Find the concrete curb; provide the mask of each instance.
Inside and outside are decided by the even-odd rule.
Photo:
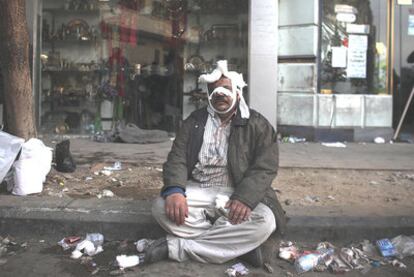
[[[59,240],[63,237],[71,235],[83,235],[89,232],[101,232],[109,240],[134,240],[144,237],[151,237],[155,238],[160,236],[164,233],[151,216],[151,203],[147,201],[138,201],[109,199],[101,200],[97,199],[75,200],[67,198],[29,197],[0,196],[0,234],[17,236],[23,238],[37,237]],[[396,236],[400,234],[414,235],[414,216],[376,217],[357,217],[307,216],[296,214],[291,217],[288,226],[288,233],[285,239],[294,240],[306,240],[355,241],[363,239],[375,239]]]
[[[294,240],[305,238],[309,240],[324,241],[359,241],[365,239],[371,240],[385,238],[391,238],[403,234],[410,235],[414,234],[414,216],[368,216],[364,217],[350,216],[335,217],[327,216],[304,216],[298,215],[291,218],[288,224],[288,233],[287,238]]]

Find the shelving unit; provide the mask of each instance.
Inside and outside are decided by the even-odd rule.
[[[189,14],[188,23],[188,29],[193,28],[200,31],[198,39],[194,42],[188,42],[184,51],[185,74],[184,79],[184,103],[183,118],[185,118],[194,110],[207,104],[207,95],[204,87],[200,87],[198,83],[198,78],[200,74],[212,72],[218,59],[228,59],[229,69],[245,73],[245,79],[247,76],[247,61],[243,58],[247,56],[247,13],[244,18],[239,13],[244,10],[242,7],[234,7],[229,11],[225,9],[219,10],[216,5],[212,5],[202,2],[202,8],[194,11]]]
[[[64,124],[69,125],[69,132],[81,134],[85,126],[94,122],[82,122],[83,114],[94,115],[98,112],[98,103],[95,97],[105,69],[98,57],[98,53],[103,43],[99,33],[99,24],[102,10],[98,8],[97,1],[88,1],[96,7],[91,10],[70,10],[63,7],[69,2],[59,1],[63,6],[59,7],[53,2],[46,3],[43,9],[42,50],[44,56],[41,74],[42,83],[41,100],[42,109],[41,118],[47,118],[42,122],[52,122],[52,124],[62,124],[62,115],[66,114],[73,119],[69,123],[66,117]],[[53,130],[55,126],[46,126],[45,129]],[[79,119],[76,123],[73,118]],[[55,5],[50,7],[47,5]]]

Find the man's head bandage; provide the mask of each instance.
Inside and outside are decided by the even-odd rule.
[[[199,77],[199,83],[213,83],[219,80],[223,76],[231,80],[232,88],[232,92],[222,87],[218,87],[209,95],[208,99],[210,107],[217,113],[226,113],[231,110],[234,106],[237,100],[237,96],[239,96],[239,107],[242,118],[249,118],[250,114],[249,109],[244,99],[242,90],[247,84],[244,82],[242,74],[232,71],[229,72],[227,62],[226,60],[222,60],[217,62],[217,67],[212,73],[208,74],[204,74]],[[233,101],[231,108],[224,112],[220,112],[215,109],[211,103],[211,100],[214,94],[219,92],[224,94],[232,97]],[[223,92],[226,90],[228,92]]]

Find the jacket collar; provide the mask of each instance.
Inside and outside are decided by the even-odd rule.
[[[235,116],[232,120],[232,126],[242,126],[247,125],[247,123],[249,119],[243,118],[242,119],[241,114],[237,106],[237,112]]]

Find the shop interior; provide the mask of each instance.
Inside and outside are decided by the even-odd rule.
[[[388,49],[387,34],[387,21],[383,19],[387,17],[387,0],[372,0],[368,1],[346,0],[325,0],[323,3],[321,45],[321,78],[320,83],[321,89],[321,93],[328,94],[390,94],[387,85],[387,53]]]
[[[394,70],[393,81],[395,89],[393,94],[394,108],[394,122],[393,127],[397,129],[403,114],[403,110],[408,109],[402,122],[399,138],[404,141],[414,142],[414,97],[410,103],[408,103],[411,94],[414,88],[414,4],[411,5],[405,5],[395,6],[394,15],[394,25],[393,23],[395,40],[394,53]]]
[[[38,119],[40,133],[77,134],[93,134],[100,131],[110,131],[122,124],[133,124],[142,129],[157,129],[173,132],[178,128],[182,120],[194,110],[206,104],[206,89],[197,83],[198,76],[213,69],[217,60],[228,59],[230,69],[244,73],[247,80],[247,64],[248,0],[230,0],[68,0],[43,0],[39,31],[41,35],[40,60],[40,88],[37,94],[40,109]]]

